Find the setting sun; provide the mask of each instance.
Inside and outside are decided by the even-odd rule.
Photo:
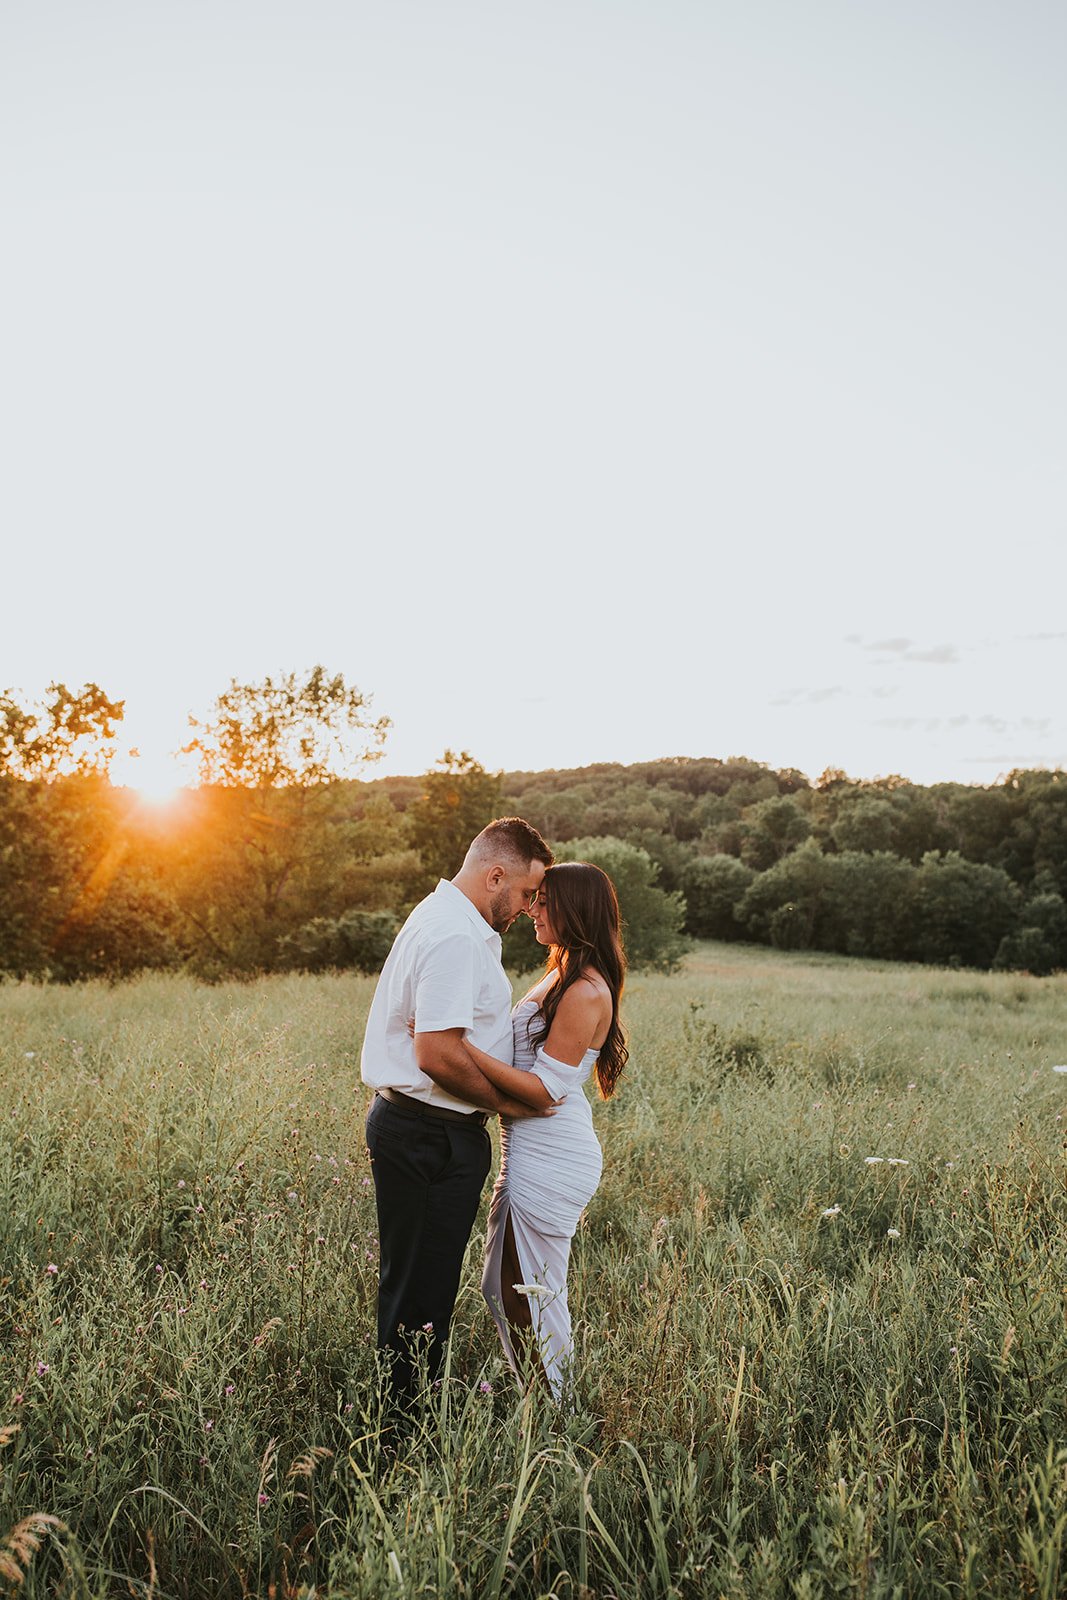
[[[164,806],[174,801],[187,783],[186,776],[181,770],[178,760],[173,754],[140,746],[134,746],[119,753],[112,764],[111,775],[114,784],[134,790],[146,802],[156,806]]]

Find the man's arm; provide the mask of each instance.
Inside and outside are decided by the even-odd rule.
[[[519,1100],[539,1113],[559,1103],[551,1094],[535,1071],[523,1071],[500,1061],[471,1044],[468,1039],[464,1039],[464,1047],[480,1071],[500,1092]]]
[[[548,1114],[498,1090],[477,1067],[467,1049],[462,1027],[430,1032],[416,1032],[414,1036],[416,1065],[440,1087],[456,1097],[489,1112],[515,1118]]]

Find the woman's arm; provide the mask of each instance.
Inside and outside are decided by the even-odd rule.
[[[463,1044],[474,1065],[495,1088],[512,1099],[521,1101],[539,1111],[547,1111],[558,1103],[535,1074],[517,1069],[502,1062],[472,1045],[469,1040],[464,1039]]]
[[[483,1061],[524,1080],[528,1075],[518,1073],[469,1046],[459,1028],[423,1033],[413,1033],[416,1063],[420,1070],[446,1091],[484,1110],[512,1117],[522,1117],[532,1115],[531,1107],[541,1111],[541,1102],[532,1102],[529,1095],[510,1094],[507,1088],[492,1081],[473,1058],[475,1054]],[[553,1105],[549,1096],[543,1104]]]

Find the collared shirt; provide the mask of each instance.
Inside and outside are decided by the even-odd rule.
[[[464,1112],[476,1109],[441,1088],[416,1065],[414,1042],[407,1025],[412,1017],[419,1033],[461,1027],[473,1045],[509,1064],[513,1061],[512,990],[501,963],[501,940],[461,889],[442,879],[434,892],[415,907],[398,934],[378,980],[366,1026],[361,1061],[362,1080],[375,1087],[389,1087],[428,1102]]]

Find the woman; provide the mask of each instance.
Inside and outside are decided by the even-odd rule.
[[[472,1060],[499,1089],[538,1108],[556,1107],[550,1116],[501,1122],[501,1168],[491,1202],[482,1288],[511,1366],[522,1380],[521,1348],[531,1341],[554,1399],[564,1392],[573,1353],[566,1277],[571,1239],[601,1176],[602,1155],[583,1085],[593,1072],[602,1098],[611,1097],[628,1056],[618,1015],[625,971],[617,897],[610,878],[593,864],[578,862],[550,866],[530,912],[538,942],[550,949],[546,974],[513,1009],[514,1067],[507,1066],[467,1044]]]

